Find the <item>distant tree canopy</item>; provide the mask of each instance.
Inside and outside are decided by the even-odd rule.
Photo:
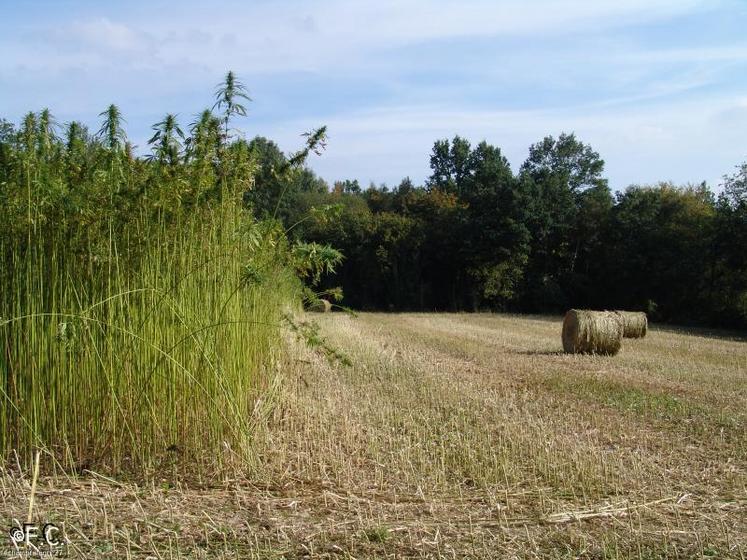
[[[264,218],[271,217],[281,218],[286,221],[291,213],[291,207],[300,193],[311,192],[327,192],[328,188],[326,183],[306,168],[296,169],[291,174],[282,172],[288,165],[288,159],[274,142],[263,137],[258,136],[249,142],[248,148],[258,166],[253,185],[244,195],[245,202],[253,208],[258,217]]]
[[[287,202],[289,225],[297,222],[313,208],[327,207],[335,211],[317,214],[294,227],[292,234],[302,239],[329,243],[341,250],[346,258],[334,282],[342,283],[347,304],[359,309],[458,310],[493,309],[536,312],[560,312],[570,307],[642,309],[658,320],[747,327],[747,163],[725,179],[723,193],[717,196],[705,185],[677,186],[667,183],[631,187],[613,196],[604,173],[604,162],[598,153],[569,133],[557,138],[549,136],[530,147],[528,158],[515,174],[500,149],[485,142],[473,146],[461,136],[435,141],[430,159],[432,173],[421,187],[406,178],[394,188],[372,186],[363,191],[356,180],[339,181],[329,190],[312,181],[318,188],[287,187],[294,200]]]
[[[176,208],[186,211],[227,196],[242,200],[258,218],[277,220],[296,241],[330,244],[346,256],[335,277],[321,275],[322,287],[343,286],[345,305],[362,309],[431,310],[495,309],[528,312],[560,312],[570,307],[618,308],[647,310],[653,319],[747,327],[747,162],[726,177],[718,197],[705,185],[677,186],[667,183],[631,187],[613,194],[604,175],[604,162],[598,153],[571,134],[545,138],[530,147],[527,159],[515,173],[499,148],[483,142],[474,146],[461,136],[435,141],[430,156],[431,174],[421,187],[405,177],[397,187],[362,187],[356,179],[339,180],[330,186],[298,162],[324,145],[324,128],[308,135],[306,149],[286,156],[273,141],[259,136],[247,142],[230,127],[231,118],[245,113],[248,99],[240,83],[230,73],[216,95],[216,103],[183,128],[172,113],[153,125],[149,156],[137,157],[127,139],[119,109],[113,104],[101,113],[101,125],[95,135],[79,122],[58,125],[48,111],[27,114],[18,127],[0,119],[0,241],[25,244],[29,232],[66,239],[70,246],[89,247],[100,228],[143,212],[165,219]]]

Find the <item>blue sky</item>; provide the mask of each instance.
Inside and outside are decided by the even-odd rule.
[[[0,1],[0,116],[17,122],[25,111],[49,107],[60,123],[79,119],[95,130],[99,112],[113,101],[123,109],[130,138],[143,149],[151,126],[167,112],[176,112],[185,126],[203,108],[211,105],[213,88],[228,68],[237,72],[253,96],[249,116],[239,124],[248,136],[266,135],[288,152],[299,147],[302,132],[326,123],[330,138],[326,153],[310,164],[327,181],[350,178],[394,185],[407,175],[420,184],[427,176],[429,152],[434,140],[459,134],[476,143],[484,139],[500,147],[517,170],[531,145],[546,135],[572,131],[602,154],[611,186],[617,191],[631,184],[670,180],[678,183],[708,181],[714,188],[747,154],[747,0],[464,0],[460,1],[392,0],[357,2],[352,0],[168,2],[159,0],[116,2],[80,0]]]

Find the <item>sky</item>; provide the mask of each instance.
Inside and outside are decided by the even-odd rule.
[[[252,96],[248,116],[236,124],[250,138],[258,134],[273,139],[287,153],[302,146],[302,132],[327,124],[329,140],[326,152],[309,163],[327,182],[350,179],[394,186],[406,175],[420,185],[429,175],[429,156],[434,140],[460,135],[475,143],[485,140],[501,148],[516,172],[527,155],[529,146],[547,136],[571,131],[601,154],[612,189],[667,180],[682,184],[706,181],[717,190],[722,177],[747,158],[747,0],[442,0],[200,1],[0,0],[0,116],[17,123],[25,112],[49,107],[60,124],[79,119],[97,131],[100,111],[113,102],[123,110],[130,139],[146,154],[150,128],[168,112],[177,113],[185,128],[203,108],[212,106],[214,88],[229,68],[241,78]]]

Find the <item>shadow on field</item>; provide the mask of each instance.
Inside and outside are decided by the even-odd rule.
[[[561,350],[513,350],[508,353],[521,355],[525,355],[532,356],[536,355],[539,356],[543,356],[562,355],[565,353]]]
[[[697,336],[719,340],[738,342],[747,342],[747,332],[736,330],[721,329],[696,326],[660,324],[650,326],[650,332],[662,332],[670,334]]]

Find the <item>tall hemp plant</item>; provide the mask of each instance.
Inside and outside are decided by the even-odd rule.
[[[273,402],[282,352],[279,342],[284,312],[298,306],[301,289],[287,237],[275,225],[256,221],[237,195],[251,183],[254,167],[247,143],[232,132],[233,119],[246,114],[244,87],[231,72],[216,95],[216,112],[203,111],[185,134],[172,113],[154,126],[150,158],[137,157],[126,135],[122,113],[116,105],[108,106],[95,136],[77,121],[66,124],[60,139],[51,112],[29,113],[17,131],[3,124],[0,136],[0,215],[5,221],[0,232],[0,466],[17,453],[22,463],[43,450],[47,465],[78,471],[89,468],[143,475],[166,468],[211,473],[231,465],[245,468],[253,463],[252,441],[266,411]],[[249,264],[262,265],[262,276],[247,274]]]

